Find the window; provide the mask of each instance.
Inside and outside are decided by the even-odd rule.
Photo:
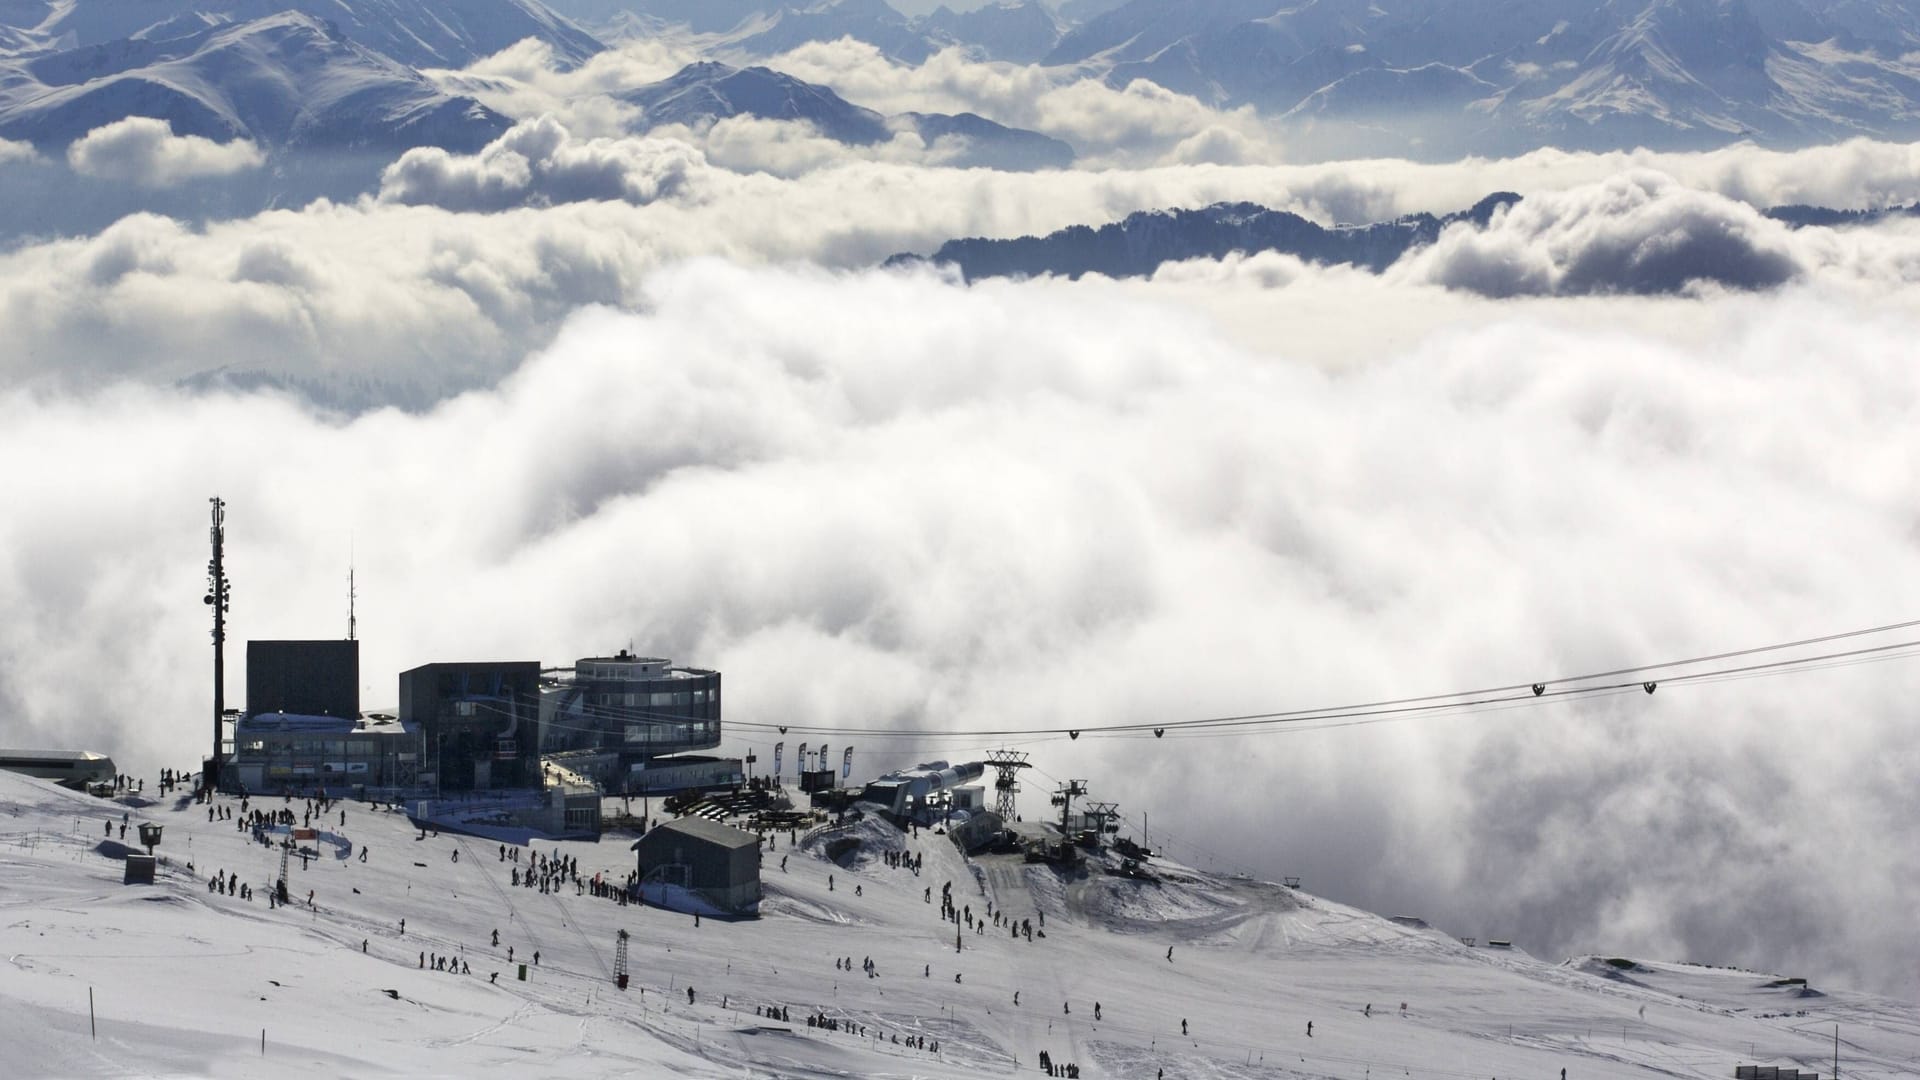
[[[476,708],[475,707],[476,703],[470,700],[463,700],[455,703],[455,714],[462,717],[471,717],[475,715]]]

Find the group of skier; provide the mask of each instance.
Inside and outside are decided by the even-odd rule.
[[[868,1038],[868,1030],[866,1025],[816,1012],[805,1017],[807,1027],[833,1032],[843,1031],[860,1038]],[[890,1036],[891,1044],[937,1053],[939,1045],[937,1040],[930,1040],[920,1035],[908,1035],[904,1040],[897,1032]],[[770,1008],[764,1015],[770,1015],[777,1019],[787,1020],[785,1008]],[[882,1040],[890,1040],[885,1032],[876,1031],[872,1037]]]
[[[1042,1049],[1039,1054],[1041,1070],[1051,1077],[1061,1077],[1076,1080],[1079,1076],[1079,1065],[1075,1063],[1057,1063],[1053,1061],[1049,1052]]]
[[[421,969],[428,969],[458,974],[471,974],[470,967],[464,959],[420,952],[419,965]]]
[[[238,881],[237,875],[228,875],[224,869],[216,873],[209,881],[209,893],[228,895],[251,901],[252,897],[252,889],[250,884],[243,884]]]

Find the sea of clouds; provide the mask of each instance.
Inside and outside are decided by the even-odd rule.
[[[781,124],[638,136],[543,109],[477,155],[412,150],[366,196],[201,223],[135,214],[95,233],[16,242],[0,257],[0,484],[0,740],[103,748],[142,772],[196,761],[207,732],[206,497],[229,500],[234,640],[345,633],[345,569],[356,562],[365,703],[391,705],[398,670],[434,660],[511,656],[556,663],[626,645],[725,671],[730,719],[902,730],[855,739],[858,772],[981,751],[1008,729],[1075,728],[1326,705],[1575,674],[1912,618],[1920,597],[1920,368],[1920,234],[1912,223],[1790,231],[1755,209],[1791,201],[1871,208],[1920,200],[1920,149],[1863,142],[1796,152],[1564,155],[1435,165],[1383,162],[1196,164],[1109,146],[1090,168],[1006,174],[808,144],[819,159],[770,167]],[[1368,726],[1206,737],[1021,739],[1039,765],[1022,807],[1038,814],[1054,778],[1083,777],[1185,860],[1302,878],[1322,894],[1557,955],[1587,950],[1750,966],[1915,995],[1920,964],[1903,902],[1920,888],[1909,720],[1913,660]],[[965,235],[1011,236],[1113,220],[1135,210],[1246,199],[1332,222],[1465,207],[1496,189],[1527,197],[1484,229],[1464,226],[1377,276],[1269,254],[1168,265],[1150,279],[963,283],[938,269],[878,270],[881,259]],[[1031,125],[1068,138],[1070,106],[996,82],[1033,75],[939,57],[920,70],[847,54],[844,44],[787,59],[882,108],[1019,103]],[[102,169],[245,163],[140,127],[109,131],[72,153]],[[538,59],[507,55],[484,74],[573,102]],[[1146,139],[1165,148],[1247,118],[1201,116]],[[770,759],[771,738],[741,730],[729,745]]]

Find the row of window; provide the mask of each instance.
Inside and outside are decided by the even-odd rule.
[[[616,680],[630,680],[642,678],[658,678],[666,675],[666,667],[662,664],[596,664],[592,665],[579,665],[576,669],[576,677],[605,681]]]
[[[277,754],[286,754],[371,757],[379,754],[378,739],[285,739],[272,741],[271,750]],[[269,745],[266,740],[254,739],[241,741],[241,751],[258,755],[267,752]]]
[[[601,693],[596,696],[598,706],[607,707],[684,707],[696,704],[705,704],[709,702],[709,692],[705,689],[690,691],[639,693]],[[719,692],[714,689],[711,700],[718,701]]]
[[[717,736],[718,723],[709,721],[666,724],[645,724],[631,723],[626,726],[624,735],[626,743],[670,743],[688,741]]]

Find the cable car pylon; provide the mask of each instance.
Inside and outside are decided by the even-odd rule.
[[[1005,823],[1016,820],[1016,796],[1019,790],[1018,770],[1030,767],[1027,753],[1008,749],[999,749],[988,752],[987,763],[999,773],[995,782],[996,795],[995,811]]]

